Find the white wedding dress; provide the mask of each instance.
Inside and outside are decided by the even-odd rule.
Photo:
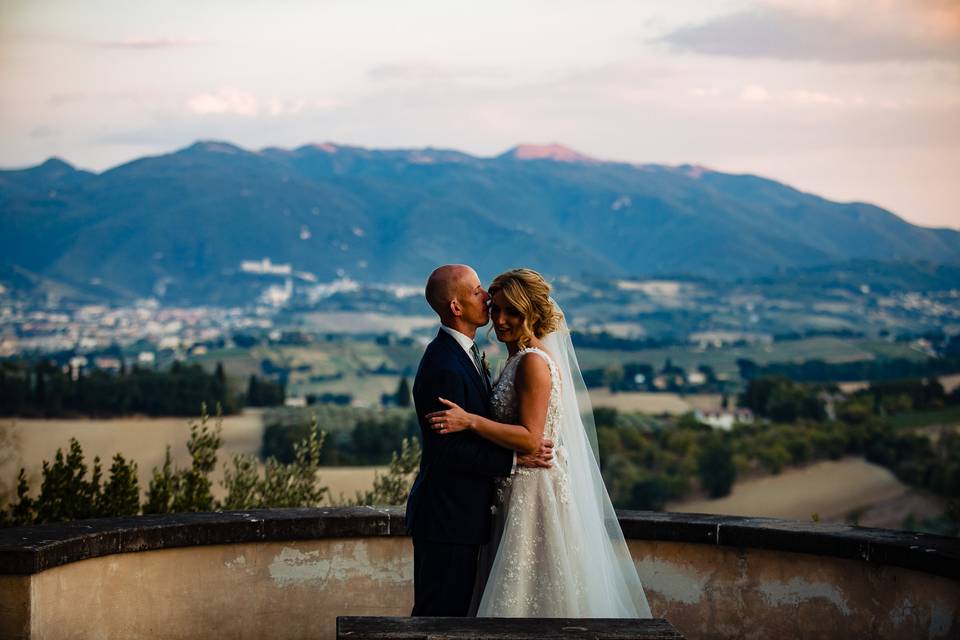
[[[494,514],[494,531],[491,543],[482,550],[474,602],[477,617],[651,618],[649,606],[601,477],[595,450],[595,430],[591,416],[581,416],[584,402],[589,411],[589,400],[578,401],[573,382],[580,374],[565,325],[561,331],[544,338],[544,343],[564,364],[559,366],[544,350],[531,348],[522,350],[508,360],[492,394],[493,419],[503,423],[518,424],[519,405],[513,381],[522,357],[544,357],[550,369],[551,389],[543,437],[555,441],[554,464],[550,469],[519,468],[513,476],[499,481]],[[593,434],[583,425],[587,420]]]

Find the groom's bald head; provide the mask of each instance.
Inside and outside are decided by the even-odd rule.
[[[476,272],[470,266],[458,264],[449,264],[440,266],[432,272],[427,281],[425,291],[425,296],[432,309],[443,319],[451,315],[450,302],[461,297],[466,289],[470,288],[473,279],[478,279]]]

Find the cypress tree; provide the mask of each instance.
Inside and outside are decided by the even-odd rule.
[[[121,454],[117,453],[114,457],[110,472],[110,477],[99,497],[98,511],[101,516],[118,516],[137,515],[140,509],[136,462],[132,461],[128,464]]]
[[[402,376],[395,395],[396,405],[400,407],[407,407],[411,406],[411,395],[409,383],[407,377]]]

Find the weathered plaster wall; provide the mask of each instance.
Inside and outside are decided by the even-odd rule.
[[[872,565],[858,561],[788,552],[657,541],[632,540],[628,542],[655,617],[664,617],[689,638],[939,638],[960,638],[960,582],[902,568]]]
[[[73,638],[333,638],[336,615],[407,615],[412,605],[412,545],[407,537],[366,537],[196,546],[109,555],[67,564],[28,576],[0,576],[0,637],[14,637],[28,628],[29,637],[46,639]],[[960,582],[906,569],[870,565],[859,561],[788,552],[662,541],[632,540],[629,544],[656,617],[664,617],[689,638],[960,638]]]
[[[336,615],[406,615],[412,607],[412,547],[408,539],[383,537],[189,547],[105,556],[69,564],[34,575],[31,637],[52,640],[63,638],[133,639],[270,638],[333,638]]]
[[[30,627],[30,592],[32,576],[6,575],[0,575],[0,638],[5,639],[9,638],[18,640],[29,637]]]

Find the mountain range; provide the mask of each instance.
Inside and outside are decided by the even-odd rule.
[[[171,154],[140,158],[100,173],[82,171],[55,157],[29,169],[0,171],[0,281],[15,288],[47,288],[70,294],[120,298],[154,295],[170,302],[224,302],[257,286],[257,277],[240,269],[242,261],[268,259],[308,278],[327,281],[343,276],[366,282],[420,283],[436,264],[454,261],[475,265],[484,280],[507,268],[526,264],[553,276],[634,277],[681,273],[723,279],[761,276],[776,271],[857,260],[920,260],[948,264],[960,264],[960,231],[914,226],[889,211],[866,203],[837,203],[755,175],[732,175],[693,165],[672,166],[599,161],[558,145],[522,145],[488,159],[443,149],[380,150],[329,144],[251,151],[220,141],[201,141]]]

